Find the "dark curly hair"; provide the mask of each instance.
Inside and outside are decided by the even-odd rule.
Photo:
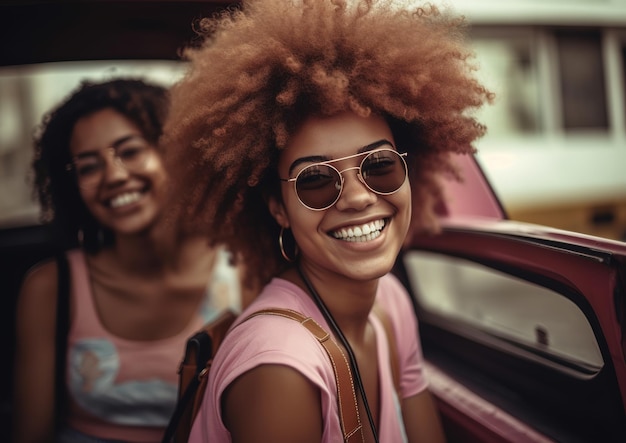
[[[41,208],[41,221],[48,224],[52,230],[54,238],[63,248],[76,247],[78,232],[82,231],[84,249],[93,252],[97,251],[102,246],[113,242],[113,233],[101,226],[88,210],[81,197],[74,175],[68,172],[66,166],[71,160],[69,144],[75,124],[81,118],[107,108],[111,108],[120,113],[137,125],[146,139],[156,146],[161,135],[169,104],[169,98],[167,89],[159,85],[149,83],[140,78],[119,78],[103,82],[84,81],[59,105],[45,115],[34,136],[34,159],[32,163],[32,171],[34,175],[34,185],[33,194],[39,201]]]
[[[171,89],[172,109],[165,128],[166,160],[176,183],[174,189],[179,205],[175,215],[179,223],[190,229],[203,229],[214,243],[223,242],[236,256],[243,259],[250,283],[264,284],[285,266],[277,245],[279,227],[265,206],[268,194],[279,195],[276,175],[277,155],[303,120],[312,115],[329,116],[348,109],[363,116],[374,113],[387,118],[399,151],[407,151],[413,199],[412,231],[438,229],[434,208],[442,195],[438,179],[443,173],[458,178],[448,153],[474,153],[472,143],[484,134],[485,128],[471,115],[473,111],[492,99],[492,95],[474,77],[473,53],[466,47],[465,19],[443,13],[431,4],[402,10],[389,1],[307,0],[248,0],[240,7],[200,21],[199,31],[203,37],[199,45],[185,49],[183,55],[191,64],[186,76]]]

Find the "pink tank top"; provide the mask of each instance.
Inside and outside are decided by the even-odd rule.
[[[116,439],[132,442],[159,442],[176,403],[178,379],[177,370],[183,354],[186,340],[219,310],[215,305],[216,298],[225,303],[224,292],[239,295],[237,272],[229,265],[226,255],[220,256],[207,291],[207,299],[191,323],[178,335],[166,339],[151,341],[131,341],[110,334],[102,325],[94,304],[88,269],[83,252],[79,250],[67,252],[71,273],[71,296],[75,309],[75,315],[69,331],[67,363],[67,381],[70,401],[69,426],[83,433],[103,439]],[[220,291],[220,296],[211,297],[212,288]],[[236,305],[238,298],[234,296],[230,300]]]

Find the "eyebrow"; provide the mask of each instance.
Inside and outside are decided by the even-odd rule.
[[[128,141],[136,138],[139,139],[144,139],[143,135],[137,134],[129,134],[131,135],[124,136],[116,140],[109,146],[105,148],[89,150],[90,151],[84,151],[76,155],[74,158],[83,158],[88,157],[95,156],[103,149],[113,148],[116,149],[121,145]]]
[[[299,165],[305,163],[318,163],[323,162],[332,161],[332,159],[326,156],[316,155],[318,156],[310,156],[302,157],[298,158],[292,162],[289,168],[289,176],[291,176],[294,169]],[[362,147],[357,150],[356,154],[364,153],[375,149],[383,145],[387,145],[394,146],[388,139],[382,139],[369,144]]]

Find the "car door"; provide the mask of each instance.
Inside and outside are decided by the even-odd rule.
[[[394,270],[410,291],[420,323],[420,332],[431,388],[439,406],[450,441],[475,442],[619,442],[626,441],[626,329],[626,244],[540,226],[509,221],[474,158],[459,159],[465,183],[447,183],[448,204],[442,206],[442,231],[437,235],[418,235],[405,249]]]

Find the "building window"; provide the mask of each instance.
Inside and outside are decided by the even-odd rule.
[[[602,44],[601,33],[597,31],[560,31],[555,33],[558,51],[562,104],[563,127],[566,131],[577,130],[608,130],[608,122],[606,93],[602,53]]]
[[[477,35],[473,37],[472,46],[475,51],[479,67],[477,74],[482,82],[496,94],[495,105],[481,108],[479,120],[486,122],[489,129],[488,137],[509,136],[534,134],[541,131],[541,111],[539,105],[539,86],[537,60],[533,45],[532,33],[528,32],[510,35],[498,35],[496,39],[491,35]]]

